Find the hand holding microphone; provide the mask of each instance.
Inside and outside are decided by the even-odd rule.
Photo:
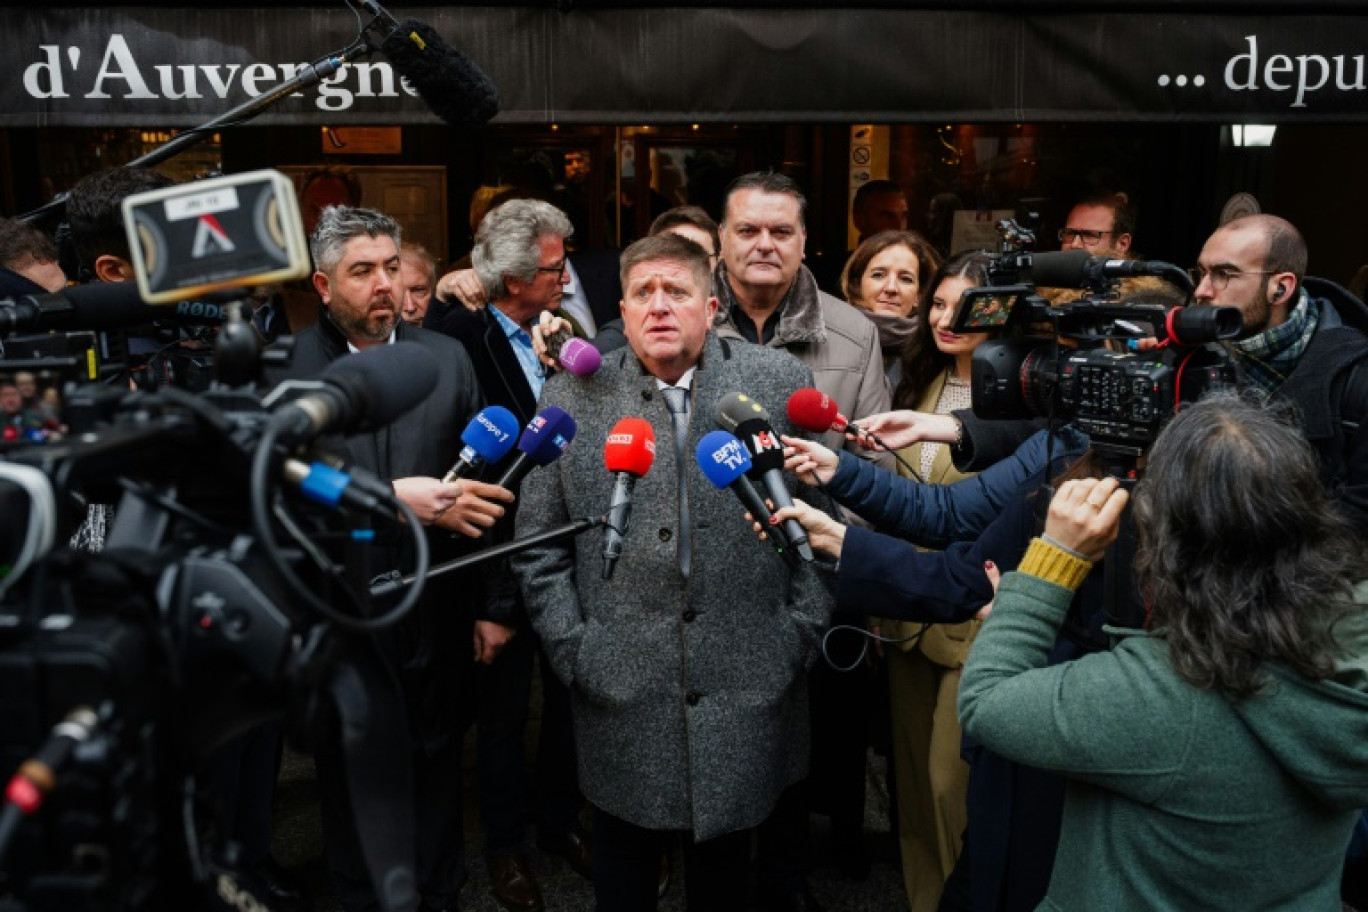
[[[603,555],[603,579],[610,579],[617,561],[620,557],[631,513],[631,494],[636,481],[649,471],[655,458],[655,435],[651,425],[642,418],[632,417],[620,420],[612,429],[605,444],[604,455],[606,467],[616,478],[608,512],[605,518],[605,531]]]
[[[721,399],[718,406],[718,421],[721,426],[730,428],[749,453],[753,464],[746,476],[761,485],[769,500],[778,508],[794,504],[783,479],[784,453],[783,446],[770,425],[768,412],[752,399],[742,393],[729,393]],[[783,527],[785,537],[803,560],[810,561],[814,559],[805,531],[799,523],[790,519]]]
[[[518,427],[517,419],[508,409],[495,405],[482,409],[468,424],[460,436],[463,446],[457,461],[441,480],[446,484],[462,478],[486,464],[496,463],[511,451],[515,444]]]
[[[847,527],[824,512],[811,506],[800,499],[795,499],[793,505],[781,508],[774,515],[775,520],[782,522],[798,522],[805,530],[812,547],[822,553],[839,560]],[[758,521],[755,526],[756,531],[766,535],[773,526],[764,529]]]
[[[578,377],[589,377],[597,372],[602,362],[602,356],[592,344],[571,334],[569,322],[547,311],[542,311],[538,324],[531,329],[534,350],[543,364],[553,369],[562,369]]]
[[[848,435],[853,435],[866,450],[871,448],[864,438],[872,440],[879,448],[890,453],[918,482],[925,482],[919,472],[897,453],[898,444],[891,445],[880,438],[871,428],[867,419],[864,427],[858,426],[840,413],[835,401],[815,388],[805,388],[797,391],[790,397],[787,407],[789,419],[795,426],[814,433],[838,432]]]
[[[717,488],[730,488],[738,497],[752,518],[773,532],[766,537],[771,545],[791,567],[797,567],[797,559],[779,528],[770,523],[771,511],[746,475],[753,463],[744,445],[733,435],[722,429],[705,434],[696,447],[696,460],[705,477]]]

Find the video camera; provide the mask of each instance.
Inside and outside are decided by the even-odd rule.
[[[1068,421],[1088,435],[1095,450],[1130,460],[1143,454],[1166,421],[1184,402],[1194,401],[1213,388],[1235,385],[1236,370],[1226,350],[1208,343],[1237,337],[1242,326],[1238,308],[1175,306],[1167,292],[1145,293],[1123,301],[1118,284],[1128,277],[1150,277],[1175,288],[1190,303],[1193,285],[1181,269],[1165,262],[1093,258],[1084,250],[1031,253],[1036,234],[1013,220],[1000,221],[1001,249],[988,268],[988,285],[966,290],[953,316],[951,329],[957,333],[1022,333],[1047,326],[1049,334],[1023,335],[984,342],[973,352],[971,386],[974,414],[984,418],[1047,418]],[[1085,290],[1081,299],[1055,304],[1038,294],[1038,287]]]
[[[402,341],[339,360],[318,378],[259,398],[260,341],[234,305],[215,339],[215,382],[201,394],[169,386],[150,391],[92,382],[67,384],[61,416],[70,433],[44,445],[13,445],[0,452],[0,769],[9,778],[0,809],[0,909],[49,910],[268,908],[250,872],[239,869],[231,834],[216,831],[203,775],[222,747],[265,721],[282,720],[295,745],[311,746],[329,715],[358,737],[320,747],[343,755],[362,852],[384,909],[414,907],[407,717],[397,683],[370,635],[400,621],[418,601],[428,567],[427,542],[414,515],[384,485],[355,469],[330,467],[325,489],[307,460],[313,439],[385,425],[416,404],[437,378],[436,360],[422,347]],[[181,305],[148,305],[131,283],[0,302],[0,333],[33,331],[86,333]],[[412,583],[382,609],[372,604],[356,542],[383,535],[412,540],[416,566]],[[63,544],[92,504],[113,505],[111,526],[98,553]],[[197,296],[212,290],[184,268],[162,272]],[[303,239],[292,190],[277,225]],[[79,376],[85,352],[59,344],[37,355],[68,358]],[[237,287],[256,279],[225,268],[213,279]],[[212,213],[220,228],[231,224],[230,210]],[[247,257],[242,268],[261,271],[262,258]],[[223,188],[198,184],[190,192],[218,194]],[[261,186],[272,197],[281,186],[271,179]],[[8,351],[28,354],[11,336]],[[172,225],[163,238],[188,234]],[[213,240],[235,237],[230,226]]]

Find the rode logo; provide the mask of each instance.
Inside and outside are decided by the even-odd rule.
[[[178,303],[175,310],[178,315],[216,319],[226,319],[223,307],[216,304],[198,301],[186,301]]]

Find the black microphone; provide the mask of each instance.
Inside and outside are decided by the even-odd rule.
[[[470,59],[450,46],[431,26],[413,19],[407,19],[395,25],[381,43],[379,49],[401,77],[405,78],[432,112],[448,123],[457,126],[472,126],[485,124],[498,113],[499,103],[497,89],[487,75]],[[366,2],[365,6],[387,26],[396,20],[377,3]]]
[[[219,325],[227,319],[228,307],[206,302],[188,301],[172,305],[152,305],[141,299],[136,282],[102,282],[68,287],[60,292],[0,299],[0,337],[14,333],[83,330],[101,331],[132,327],[162,320],[188,324]]]
[[[746,473],[749,478],[760,482],[770,500],[778,510],[795,504],[781,476],[784,463],[784,447],[766,418],[755,418],[739,423],[734,433],[752,457],[752,469]],[[783,530],[790,544],[804,561],[812,562],[815,558],[803,526],[794,519],[784,521]]]
[[[1036,286],[1070,288],[1084,288],[1113,279],[1141,276],[1158,277],[1186,291],[1192,291],[1191,280],[1185,271],[1170,263],[1154,260],[1126,259],[1108,259],[1090,256],[1085,249],[1032,254],[1031,280]]]
[[[375,346],[334,361],[319,375],[316,388],[282,406],[271,418],[271,425],[278,430],[283,441],[291,445],[306,442],[328,433],[353,434],[388,425],[421,403],[437,384],[441,372],[436,357],[419,343],[399,341],[392,344]]]

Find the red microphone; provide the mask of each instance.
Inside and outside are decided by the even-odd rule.
[[[848,430],[860,433],[860,429],[841,414],[835,401],[830,397],[814,388],[802,388],[792,394],[787,403],[787,412],[789,420],[797,427],[815,433],[824,433],[828,431],[844,432]]]
[[[605,522],[606,527],[603,554],[603,579],[610,579],[621,552],[631,512],[631,493],[635,482],[649,471],[654,461],[656,449],[654,429],[646,420],[636,417],[623,418],[614,426],[607,439],[604,450],[605,466],[617,477]]]
[[[889,453],[909,472],[910,476],[920,482],[925,482],[920,473],[896,451],[891,449],[874,433],[864,430],[840,413],[834,399],[813,388],[802,388],[792,394],[786,406],[789,419],[794,425],[809,432],[820,433],[831,431],[867,436],[880,448]]]

